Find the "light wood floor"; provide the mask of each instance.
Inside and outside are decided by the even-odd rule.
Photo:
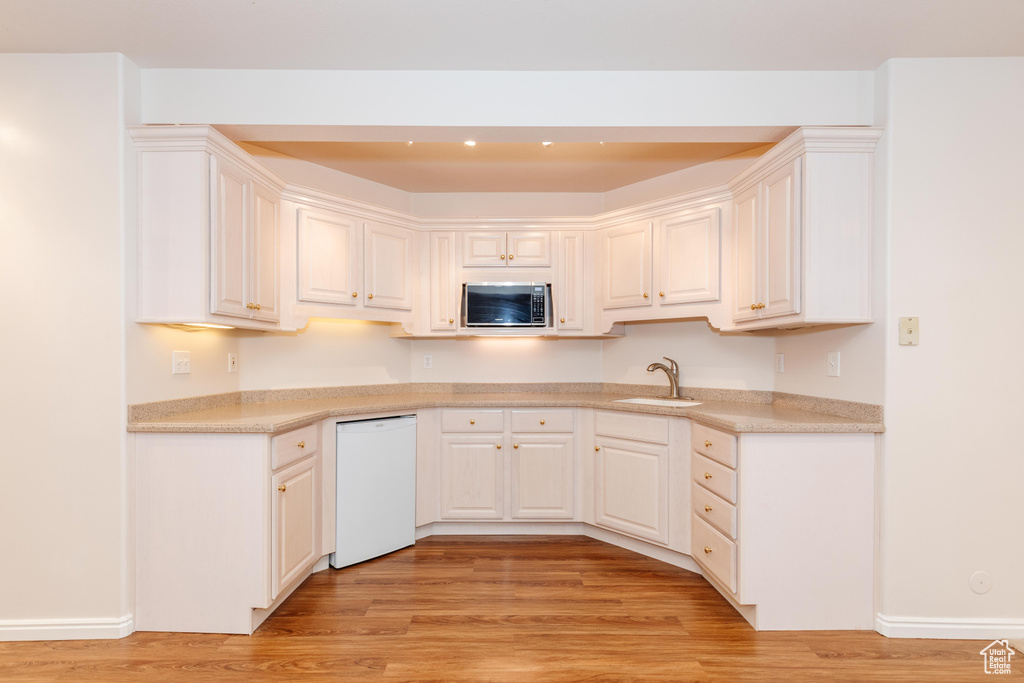
[[[0,680],[79,681],[363,680],[470,681],[816,681],[965,681],[985,679],[980,651],[985,642],[889,639],[872,632],[755,632],[700,576],[591,539],[579,537],[434,537],[398,553],[340,571],[331,569],[311,576],[253,636],[138,633],[121,640],[0,643]],[[1023,660],[1010,678],[1024,677]]]

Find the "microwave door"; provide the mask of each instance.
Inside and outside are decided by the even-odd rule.
[[[507,286],[481,286],[467,285],[467,324],[471,326],[530,326],[532,322],[532,292],[530,286],[511,285]]]

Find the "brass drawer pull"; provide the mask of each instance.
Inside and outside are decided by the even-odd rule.
[[[712,511],[712,506],[708,505],[705,505],[704,510],[709,513]]]
[[[471,425],[475,424],[475,419],[470,419],[470,421],[469,421]]]
[[[543,425],[545,424],[545,420],[544,419],[540,419],[539,423],[541,424],[539,425]]]
[[[600,451],[600,447],[599,446],[595,446],[595,451]]]
[[[301,449],[305,448],[305,442],[303,441],[301,441],[297,443],[297,447]]]
[[[706,440],[705,443],[705,447],[708,448],[712,447],[712,442],[711,442],[708,440]]]
[[[278,491],[283,492],[287,491],[286,490],[286,486],[285,484],[281,484],[278,488]]]
[[[713,475],[711,473],[705,472],[704,475],[705,479],[712,479]]]
[[[711,554],[713,551],[711,547],[705,546],[704,548],[704,552],[707,554]]]

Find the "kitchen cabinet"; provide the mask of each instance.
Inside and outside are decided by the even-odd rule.
[[[669,418],[602,411],[597,411],[595,417],[594,507],[596,524],[659,544],[668,545],[669,538]]]
[[[457,332],[460,315],[460,302],[461,292],[460,271],[456,266],[457,261],[456,254],[457,242],[455,233],[448,231],[435,231],[429,233],[429,327],[432,332]]]
[[[323,466],[318,424],[273,437],[265,434],[133,434],[135,461],[135,620],[137,630],[227,633],[251,633],[307,575],[322,555]]]
[[[680,312],[671,305],[715,301],[719,300],[721,211],[718,206],[686,209],[657,217],[651,221],[640,221],[601,230],[604,277],[602,303],[604,310],[623,308],[670,306],[654,314],[661,317],[679,317]]]
[[[504,485],[504,458],[502,452],[504,438],[501,433],[485,434],[443,434],[441,448],[441,519],[466,519],[485,520],[502,519],[504,515],[503,497]]]
[[[581,231],[560,231],[558,235],[558,264],[557,285],[552,295],[555,299],[554,304],[555,327],[560,331],[582,332],[586,329],[587,319],[587,284],[586,235]]]
[[[558,409],[519,410],[510,410],[511,440],[512,444],[511,459],[510,513],[511,519],[573,519],[575,515],[575,468],[574,409]]]
[[[384,223],[364,221],[340,212],[302,206],[298,211],[298,301],[304,302],[330,304],[358,309],[379,308],[411,311],[413,306],[413,289],[418,270],[417,233],[412,230]]]
[[[551,267],[551,251],[552,233],[547,231],[468,231],[462,233],[463,245],[463,257],[462,266],[467,267]]]
[[[874,465],[873,436],[864,434],[731,434],[696,424],[692,432],[692,556],[712,584],[759,630],[826,629],[871,629],[873,622]]]
[[[881,131],[867,128],[801,128],[728,183],[733,197],[733,271],[730,309],[733,326],[737,330],[829,324],[870,322],[872,318],[873,247],[872,242],[873,152]]]
[[[737,195],[734,201],[734,220],[735,277],[733,320],[740,321],[756,318],[766,318],[798,313],[800,308],[798,273],[800,254],[800,180],[802,158],[797,158]]]
[[[129,129],[138,154],[139,203],[136,321],[246,327],[256,329],[277,329],[280,321],[280,198],[284,183],[208,126],[142,127]]]

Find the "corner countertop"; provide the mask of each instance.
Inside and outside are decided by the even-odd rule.
[[[771,392],[688,388],[683,391],[701,404],[684,408],[618,403],[618,399],[642,396],[659,397],[664,391],[660,386],[591,384],[502,385],[396,385],[246,392],[242,392],[129,406],[128,432],[201,433],[281,433],[328,418],[399,413],[431,408],[578,407],[646,414],[685,417],[698,423],[738,433],[875,433],[884,431],[881,406]]]

